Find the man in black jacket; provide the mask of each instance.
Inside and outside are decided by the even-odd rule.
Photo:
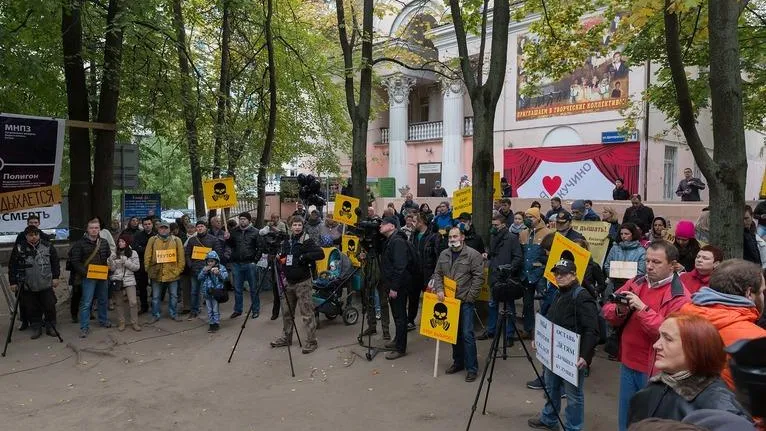
[[[416,288],[413,284],[412,273],[409,263],[414,259],[410,254],[405,234],[396,229],[395,219],[391,217],[384,217],[378,231],[387,238],[380,261],[381,282],[384,290],[388,292],[389,302],[395,325],[395,339],[384,346],[389,349],[396,349],[386,353],[386,358],[391,360],[399,358],[406,354],[407,340],[407,310],[406,306],[409,290]]]
[[[79,311],[80,337],[85,339],[89,334],[89,323],[91,312],[91,306],[94,296],[98,299],[98,317],[99,325],[107,328],[112,327],[107,315],[108,283],[105,273],[98,270],[107,265],[107,260],[111,253],[108,242],[99,237],[101,227],[98,219],[93,219],[88,222],[85,235],[73,245],[70,254],[70,261],[73,273],[73,286],[82,286],[82,295],[80,301]]]
[[[560,210],[555,219],[555,224],[557,232],[572,241],[584,239],[584,236],[572,228],[571,223],[573,219],[572,214],[564,210]]]
[[[528,419],[528,425],[533,428],[554,430],[559,428],[557,418],[561,405],[561,390],[567,395],[567,405],[564,422],[565,429],[584,429],[584,398],[583,383],[586,369],[592,360],[598,339],[598,309],[594,298],[577,281],[575,264],[571,260],[562,259],[552,268],[559,291],[546,317],[552,323],[580,335],[579,358],[576,365],[579,370],[577,387],[545,367],[543,376],[549,397],[539,417]]]
[[[35,226],[30,225],[24,230],[25,238],[24,243],[16,243],[11,253],[9,265],[9,279],[11,290],[16,291],[23,278],[23,291],[21,298],[29,324],[33,331],[31,338],[36,339],[42,335],[42,326],[45,325],[47,335],[56,336],[54,329],[56,322],[56,297],[53,289],[59,286],[60,266],[56,250],[49,242],[41,239],[40,230]]]
[[[304,219],[299,216],[293,216],[290,222],[291,230],[291,236],[282,243],[282,257],[280,261],[287,283],[284,287],[284,298],[285,302],[282,306],[283,326],[283,335],[270,343],[272,348],[291,345],[295,313],[300,310],[306,338],[302,351],[305,355],[316,350],[318,346],[316,335],[316,323],[312,298],[312,279],[311,268],[317,260],[324,258],[324,251],[304,232]]]
[[[478,235],[476,233],[472,226],[472,215],[463,211],[458,217],[456,227],[458,227],[465,237],[465,245],[474,249],[480,254],[484,254],[486,250],[482,238]],[[512,220],[512,214],[511,216],[511,222]]]
[[[259,287],[256,282],[256,260],[261,257],[259,231],[251,225],[251,216],[249,212],[242,212],[239,216],[239,223],[237,227],[229,232],[225,232],[226,244],[232,249],[231,260],[235,294],[235,302],[231,319],[239,317],[243,311],[243,295],[244,283],[247,282],[250,293],[252,319],[258,318],[260,310]]]
[[[641,229],[641,233],[644,234],[649,233],[654,219],[654,214],[652,208],[643,205],[641,195],[637,194],[633,194],[630,199],[632,206],[627,208],[624,213],[623,219],[622,223],[634,223]]]
[[[193,320],[199,315],[200,305],[200,283],[198,279],[201,270],[206,266],[207,254],[211,251],[215,251],[219,256],[223,256],[223,244],[218,238],[209,233],[207,225],[203,219],[198,219],[195,225],[196,235],[189,238],[185,246],[185,262],[190,272],[191,289],[190,314],[187,320]]]
[[[416,215],[415,230],[411,236],[411,240],[414,245],[419,257],[422,279],[419,284],[416,283],[409,294],[408,303],[408,322],[407,327],[408,331],[416,329],[415,321],[418,311],[421,293],[426,284],[431,277],[435,268],[439,253],[439,245],[440,239],[438,234],[432,232],[429,228],[428,215],[419,211]]]
[[[141,223],[143,229],[134,235],[133,240],[132,247],[138,254],[140,262],[140,269],[134,273],[136,280],[136,286],[140,304],[139,315],[147,312],[149,307],[147,290],[148,284],[148,275],[145,268],[144,261],[144,256],[146,247],[150,238],[157,234],[152,217],[145,217]]]
[[[511,265],[511,275],[520,282],[520,278],[523,261],[522,250],[517,235],[512,234],[507,228],[505,215],[496,214],[492,221],[489,257],[489,283],[491,289],[500,281],[508,281],[499,279],[499,272],[498,267],[502,265]],[[490,297],[489,304],[489,312],[487,329],[476,338],[482,340],[493,338],[497,327],[498,313],[498,304]],[[515,303],[509,307],[512,313],[512,319],[507,327],[505,336],[509,341],[509,345],[513,345],[513,338],[515,318]]]

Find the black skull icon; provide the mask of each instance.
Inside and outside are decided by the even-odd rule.
[[[347,243],[347,251],[350,252],[355,252],[355,247],[356,245],[354,240],[353,239],[349,239]]]
[[[220,199],[225,200],[229,200],[229,195],[227,192],[227,187],[225,183],[219,182],[214,185],[213,190],[213,194],[212,198],[215,202]]]
[[[448,314],[448,308],[444,303],[438,302],[434,305],[433,312],[433,317],[430,321],[430,325],[434,328],[439,327],[446,331],[449,329],[450,325],[449,321],[447,320]]]
[[[339,210],[339,216],[350,219],[352,216],[352,205],[350,201],[343,201]]]

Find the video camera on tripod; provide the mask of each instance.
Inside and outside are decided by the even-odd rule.
[[[376,216],[358,222],[357,226],[353,229],[354,233],[360,238],[360,245],[363,250],[367,252],[372,251],[376,251],[380,252],[385,238],[379,231],[382,221],[380,217]]]
[[[321,195],[321,182],[312,174],[307,175],[303,174],[298,174],[297,180],[300,187],[299,190],[299,196],[300,198],[306,206],[315,205],[321,213],[321,208],[326,205],[326,200]]]
[[[506,264],[504,265],[499,265],[496,269],[499,273],[497,277],[497,281],[492,285],[492,296],[494,301],[498,303],[509,303],[514,301],[523,297],[524,293],[524,287],[520,280],[514,276],[511,264]]]
[[[285,240],[289,238],[289,235],[281,231],[271,231],[263,235],[264,244],[266,249],[266,254],[272,256],[280,254],[282,244]]]

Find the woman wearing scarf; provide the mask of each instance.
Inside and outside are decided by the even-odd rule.
[[[716,268],[724,259],[723,251],[716,247],[711,245],[706,245],[700,249],[695,260],[694,267],[692,271],[684,273],[680,275],[681,282],[690,294],[694,294],[703,287],[708,287],[710,278],[713,272]]]
[[[515,213],[513,218],[513,222],[508,228],[510,232],[518,237],[520,233],[524,230],[528,229],[525,223],[525,213],[520,211]]]
[[[662,217],[654,217],[652,224],[652,230],[646,234],[646,238],[649,243],[659,240],[664,240],[670,242],[674,242],[674,237],[669,230],[667,221]]]
[[[673,313],[663,322],[659,329],[659,339],[654,343],[655,357],[654,367],[661,372],[651,378],[647,387],[634,395],[630,403],[629,424],[651,417],[675,420],[682,420],[692,412],[703,409],[711,409],[725,411],[752,420],[719,376],[725,364],[726,358],[723,342],[716,328],[708,320],[696,315]]]

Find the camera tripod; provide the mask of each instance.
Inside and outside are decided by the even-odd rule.
[[[526,357],[531,365],[536,377],[543,383],[543,390],[545,394],[546,400],[550,400],[550,396],[542,378],[535,365],[533,359],[528,350],[526,345],[522,339],[517,325],[511,322],[513,315],[508,302],[503,302],[502,310],[499,311],[497,328],[489,350],[479,386],[475,399],[471,408],[471,412],[467,426],[466,431],[470,429],[471,425],[482,391],[485,378],[487,382],[487,387],[483,407],[482,414],[486,415],[486,409],[494,371],[497,358],[501,356],[504,360],[510,357]],[[509,356],[506,351],[507,347],[507,337],[505,337],[506,329],[511,324],[517,337],[520,341],[524,351],[524,355]],[[564,424],[558,412],[556,415],[561,428],[564,429]],[[499,347],[501,337],[503,340],[503,352],[499,355]]]
[[[363,300],[362,311],[362,319],[360,333],[357,339],[360,346],[368,348],[365,356],[368,361],[372,361],[380,351],[391,351],[383,347],[372,346],[372,333],[368,331],[367,338],[367,344],[364,343],[364,338],[365,324],[367,320],[367,315],[373,311],[369,310],[374,307],[374,296],[379,284],[379,280],[373,280],[374,274],[379,274],[380,257],[374,251],[369,250],[364,260],[364,264],[363,290],[365,293]]]
[[[17,291],[11,314],[10,323],[7,334],[4,347],[1,356],[6,357],[8,345],[11,341],[16,319],[18,312],[20,303],[25,290],[26,283],[24,275],[21,272],[17,278],[18,293]],[[45,324],[46,328],[51,328],[61,343],[63,340],[55,325],[51,324],[49,325],[43,321],[43,324]],[[3,280],[2,285],[6,300],[10,300],[13,295],[6,291],[5,280]]]

